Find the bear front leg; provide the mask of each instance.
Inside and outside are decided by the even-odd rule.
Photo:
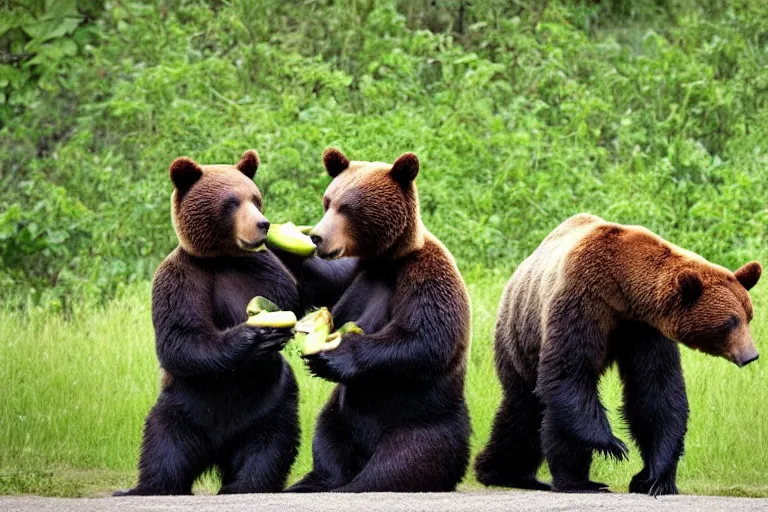
[[[542,428],[542,446],[553,476],[553,488],[557,490],[580,491],[597,491],[606,486],[587,480],[593,451],[621,460],[627,458],[627,446],[612,434],[604,408],[599,399],[598,382],[605,368],[607,359],[607,335],[598,322],[591,317],[589,308],[581,307],[580,303],[569,294],[564,294],[562,298],[554,300],[545,330],[546,336],[543,341],[538,371],[536,393],[545,406]]]
[[[624,406],[622,412],[629,426],[630,433],[638,446],[644,463],[643,469],[633,477],[629,487],[630,492],[649,494],[654,496],[666,494],[677,494],[676,475],[678,462],[683,452],[689,410],[681,366],[679,349],[677,345],[654,329],[643,324],[629,323],[618,329],[615,336],[616,358],[623,385]]]
[[[592,450],[584,447],[563,435],[550,425],[545,414],[545,418],[542,427],[541,439],[550,472],[552,476],[552,490],[558,492],[588,493],[597,492],[608,492],[608,485],[604,483],[591,481],[589,475],[593,456]]]

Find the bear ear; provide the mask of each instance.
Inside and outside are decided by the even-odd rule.
[[[757,284],[761,276],[762,270],[761,264],[755,260],[742,266],[733,273],[735,277],[746,290],[749,290]]]
[[[337,177],[338,175],[349,167],[350,163],[349,159],[338,149],[329,147],[324,150],[323,155],[323,163],[329,175],[333,178]]]
[[[260,164],[259,154],[254,149],[249,149],[244,152],[240,160],[235,167],[249,178],[253,179]]]
[[[171,180],[179,191],[185,192],[201,177],[203,172],[201,167],[191,159],[187,157],[179,157],[173,161],[169,170]]]
[[[687,307],[693,305],[701,296],[703,292],[703,284],[699,276],[691,270],[682,270],[677,277],[677,285],[683,305]]]
[[[415,179],[419,171],[419,162],[417,156],[411,151],[400,156],[394,163],[390,172],[394,179],[399,182],[404,184],[409,183]]]

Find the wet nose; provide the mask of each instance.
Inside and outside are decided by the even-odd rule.
[[[752,348],[745,351],[738,356],[737,363],[739,367],[743,367],[758,359],[759,358],[759,354],[756,349]]]
[[[316,245],[319,245],[322,241],[322,237],[318,235],[314,234],[311,234],[310,237],[311,241]]]
[[[262,230],[266,232],[269,228],[270,226],[270,222],[266,220],[264,220],[259,222],[258,221],[257,227]]]

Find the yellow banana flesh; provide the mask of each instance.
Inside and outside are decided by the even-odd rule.
[[[245,324],[252,326],[259,327],[282,328],[291,328],[295,326],[298,320],[292,311],[276,311],[272,312],[262,311],[254,315],[249,317]]]
[[[267,233],[266,240],[266,244],[271,247],[302,256],[311,256],[315,251],[315,245],[308,235],[299,230],[295,224],[289,222],[282,224],[275,224],[270,227]],[[306,229],[306,225],[301,227]]]

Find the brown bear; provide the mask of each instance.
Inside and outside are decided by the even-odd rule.
[[[323,298],[333,297],[332,312],[336,326],[353,320],[364,330],[364,334],[345,334],[338,348],[306,357],[308,368],[315,375],[338,384],[318,419],[313,444],[314,469],[288,491],[298,492],[452,491],[461,480],[468,466],[470,425],[464,393],[464,385],[470,334],[470,310],[467,290],[451,254],[422,224],[415,181],[420,163],[413,153],[404,154],[393,164],[375,162],[349,161],[338,149],[327,149],[322,160],[332,180],[323,197],[324,217],[311,233],[319,255],[334,262],[313,258],[291,265],[302,282],[302,289],[331,289]],[[316,293],[309,301],[324,306]]]
[[[116,495],[190,494],[194,480],[208,468],[218,468],[222,477],[221,493],[276,492],[282,490],[299,446],[298,391],[294,374],[279,351],[291,337],[290,329],[257,328],[246,325],[246,305],[253,296],[262,295],[286,310],[301,311],[296,280],[271,252],[262,250],[269,223],[262,213],[262,196],[253,181],[260,160],[253,150],[245,152],[238,165],[199,165],[187,157],[176,159],[169,168],[173,185],[172,218],[179,245],[162,263],[155,274],[152,293],[152,312],[158,358],[165,375],[160,396],[146,419],[139,465],[139,485]]]
[[[549,487],[535,479],[537,470],[545,457],[553,478],[553,490],[583,492],[604,490],[606,485],[588,480],[593,451],[621,459],[627,457],[626,445],[613,435],[598,395],[598,381],[607,368],[615,362],[623,382],[624,414],[645,466],[630,482],[630,491],[656,495],[677,493],[676,472],[687,428],[688,408],[677,342],[744,366],[758,357],[747,326],[754,316],[748,291],[758,282],[762,267],[754,261],[732,273],[670,243],[642,227],[614,224],[588,214],[577,215],[560,224],[514,273],[505,290],[498,313],[495,341],[496,366],[503,388],[503,400],[495,418],[490,441],[475,463],[478,480],[487,485],[543,489]]]

